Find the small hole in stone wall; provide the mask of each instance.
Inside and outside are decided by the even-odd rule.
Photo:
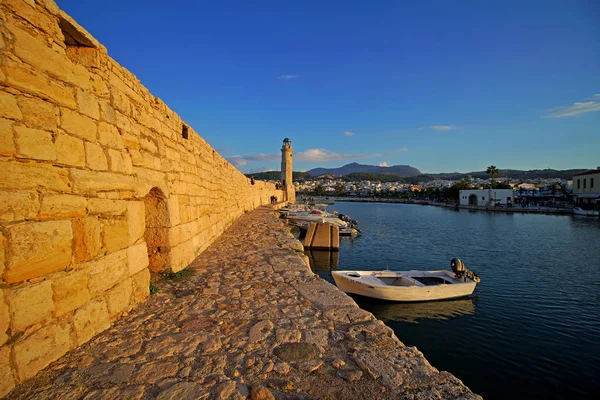
[[[189,137],[189,131],[188,126],[184,124],[182,128],[182,136],[184,139],[188,139]]]

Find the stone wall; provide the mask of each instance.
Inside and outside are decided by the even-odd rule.
[[[170,268],[175,271],[185,267],[243,213],[269,201],[272,194],[283,199],[283,193],[270,184],[258,181],[254,185],[214,150],[158,98],[154,97],[134,76],[109,57],[105,48],[50,0],[3,0],[0,5],[0,396],[4,395],[17,383],[29,378],[71,349],[87,341],[148,296],[150,271]]]

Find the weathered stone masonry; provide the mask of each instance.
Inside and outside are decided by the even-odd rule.
[[[273,185],[257,181],[254,185],[214,150],[159,99],[153,96],[134,76],[109,57],[105,48],[50,0],[3,0],[0,4],[0,389],[0,397],[71,349],[87,341],[148,296],[150,271],[171,268],[176,271],[185,267],[243,213],[269,202],[270,196],[285,197]]]

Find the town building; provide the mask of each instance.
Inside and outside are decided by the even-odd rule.
[[[580,206],[594,206],[600,203],[600,166],[596,169],[580,173],[573,176],[573,194],[575,203]]]
[[[512,189],[470,189],[468,190],[460,190],[459,195],[460,205],[479,206],[493,206],[499,203],[502,205],[514,204],[514,197]]]

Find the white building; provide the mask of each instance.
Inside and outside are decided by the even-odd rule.
[[[600,203],[600,166],[597,169],[584,172],[573,176],[573,193],[576,203],[581,206],[593,206]]]
[[[483,206],[493,206],[498,203],[502,204],[500,205],[514,204],[513,189],[471,189],[469,190],[460,190],[459,195],[460,205]]]

